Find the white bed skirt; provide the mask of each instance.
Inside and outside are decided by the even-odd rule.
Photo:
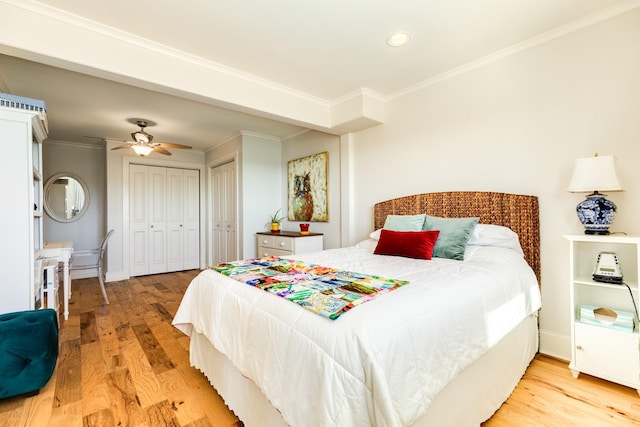
[[[464,370],[436,396],[427,413],[412,426],[418,427],[427,426],[476,426],[490,417],[512,393],[538,350],[538,332],[537,315],[530,315],[499,342],[475,362]],[[235,414],[241,419],[246,427],[283,427],[287,426],[279,412],[274,408],[256,385],[240,373],[225,356],[214,348],[204,335],[193,332],[190,338],[190,363],[202,371]]]

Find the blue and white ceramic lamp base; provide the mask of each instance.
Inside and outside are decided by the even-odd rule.
[[[611,201],[605,198],[603,194],[596,193],[588,195],[584,201],[577,205],[576,210],[579,219],[585,228],[585,234],[606,235],[610,234],[609,228],[616,215],[616,205]]]

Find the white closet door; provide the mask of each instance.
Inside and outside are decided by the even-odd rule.
[[[237,238],[236,233],[236,183],[235,162],[225,165],[224,175],[225,175],[224,223],[225,237],[225,251],[226,259],[223,261],[232,261],[238,259],[236,245]]]
[[[130,249],[131,253],[130,276],[154,274],[198,268],[200,264],[199,257],[200,252],[199,243],[199,171],[151,166],[130,165]]]
[[[200,205],[199,201],[200,189],[199,183],[200,179],[198,170],[184,170],[183,189],[184,187],[183,231],[183,270],[199,268],[200,264],[199,256],[200,252]]]
[[[167,197],[166,203],[167,223],[167,272],[183,270],[184,248],[183,242],[184,238],[183,220],[184,202],[185,197],[184,190],[184,171],[180,169],[167,168],[166,177],[167,189],[166,193]]]
[[[167,240],[166,197],[166,168],[162,167],[149,167],[149,187],[148,191],[149,199],[149,211],[150,215],[149,226],[149,274],[163,273],[167,271],[167,253],[166,248]]]
[[[213,263],[216,264],[237,259],[236,228],[236,183],[235,162],[231,162],[212,169],[213,231]]]
[[[129,218],[130,236],[130,276],[136,276],[149,274],[149,245],[148,247],[149,235],[148,186],[149,172],[147,166],[131,165],[129,177],[130,181],[129,202],[130,220]]]
[[[223,203],[222,203],[224,191],[224,178],[222,172],[222,166],[211,169],[212,173],[211,177],[212,181],[211,185],[212,197],[212,216],[213,220],[212,241],[213,245],[212,264],[218,264],[223,262],[224,255],[224,243],[225,241],[223,233]]]

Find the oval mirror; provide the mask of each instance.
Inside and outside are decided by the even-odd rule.
[[[69,173],[59,173],[49,178],[44,187],[44,208],[48,215],[53,219],[59,222],[72,222],[81,218],[88,208],[89,200],[89,193],[88,188],[84,182],[78,177]]]

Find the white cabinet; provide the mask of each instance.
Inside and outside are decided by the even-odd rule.
[[[623,236],[565,235],[570,244],[570,276],[571,338],[572,346],[570,368],[575,379],[581,372],[634,388],[640,391],[640,336],[635,305],[640,304],[638,287],[640,247],[640,238]],[[614,252],[619,262],[625,284],[612,284],[593,281],[592,276],[599,252]],[[635,319],[633,330],[625,331],[611,328],[611,317],[599,318],[603,321],[599,326],[587,322],[593,322],[592,316],[586,316],[580,309],[586,307],[606,309],[618,312],[632,313]]]
[[[289,255],[319,251],[323,250],[323,235],[319,233],[311,233],[304,236],[298,232],[282,231],[278,233],[266,232],[257,233],[257,257],[276,256],[280,256],[285,257]]]
[[[199,171],[155,166],[130,165],[129,213],[130,247],[130,276],[136,276],[199,268],[200,233],[199,226]]]
[[[0,172],[3,206],[0,210],[0,232],[3,242],[0,246],[0,270],[3,274],[2,283],[2,298],[0,298],[0,313],[33,309],[39,296],[42,283],[42,262],[41,258],[43,213],[42,206],[42,171],[41,142],[48,136],[37,112],[28,111],[0,106],[0,148],[2,152],[2,166]]]

